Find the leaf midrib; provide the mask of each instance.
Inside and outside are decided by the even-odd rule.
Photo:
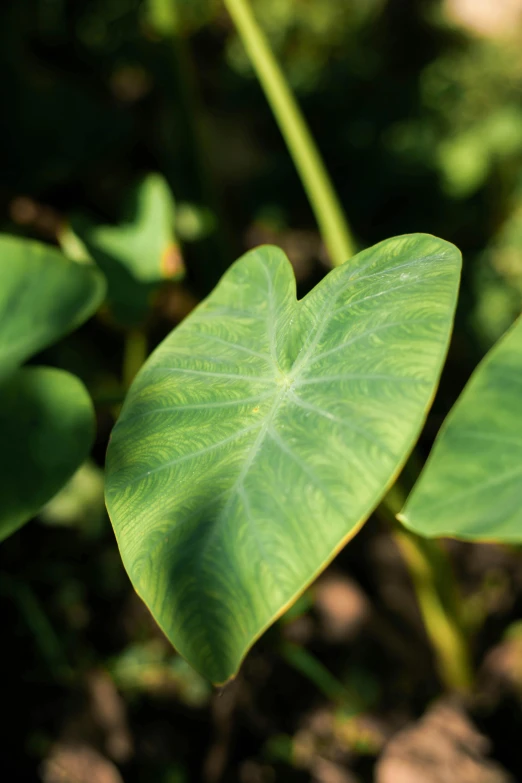
[[[238,373],[223,373],[191,368],[176,368],[158,365],[150,371],[163,371],[169,374],[174,373],[189,374],[202,377],[218,377],[241,380],[251,383],[275,384],[277,391],[272,405],[261,424],[242,429],[208,448],[185,455],[137,477],[133,483],[148,476],[224,446],[259,427],[255,440],[249,448],[244,462],[233,485],[223,495],[228,497],[225,505],[216,518],[210,536],[206,537],[202,553],[213,538],[229,510],[234,499],[242,490],[246,493],[244,483],[260,451],[267,436],[273,433],[277,436],[275,442],[279,441],[278,433],[270,428],[288,398],[294,397],[293,403],[298,406],[301,399],[293,392],[298,388],[311,383],[318,383],[351,378],[369,378],[419,383],[424,381],[414,378],[404,378],[386,375],[344,373],[333,376],[313,378],[302,378],[309,365],[331,319],[327,315],[328,311],[335,315],[340,296],[353,285],[367,279],[386,275],[400,268],[416,266],[410,262],[366,275],[351,276],[337,290],[332,298],[326,296],[324,304],[315,320],[315,328],[308,340],[304,341],[288,372],[284,373],[279,364],[277,350],[276,316],[277,310],[271,273],[263,261],[262,267],[267,279],[269,307],[268,316],[265,320],[269,340],[270,356],[260,354],[257,356],[273,366],[274,377],[249,376]],[[343,424],[385,451],[386,447],[364,431],[337,417],[332,417],[338,424]],[[337,350],[373,333],[374,329],[355,336],[341,346]],[[299,312],[306,299],[291,301],[289,309]],[[381,325],[383,329],[404,325],[398,322]],[[358,305],[359,299],[346,304],[346,308]],[[328,412],[315,410],[317,415],[327,416]],[[269,393],[259,396],[259,400],[271,397]],[[419,281],[417,276],[405,284]],[[244,346],[234,346],[242,350]],[[177,524],[183,524],[183,519]],[[183,410],[182,404],[178,409]]]

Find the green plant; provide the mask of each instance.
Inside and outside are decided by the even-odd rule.
[[[230,418],[236,422],[236,431],[215,442],[216,429],[197,451],[181,447],[174,460],[165,457],[164,445],[166,429],[160,422],[162,400],[175,420],[179,410],[173,402],[187,404],[186,411],[219,409],[225,401],[221,399],[202,399],[196,378],[198,374],[223,381],[227,393],[238,394],[245,406],[254,403],[253,411],[260,412],[264,402],[262,390],[266,381],[266,354],[259,350],[259,331],[250,341],[247,331],[244,338],[238,324],[218,324],[225,334],[199,333],[195,313],[193,331],[200,340],[231,341],[230,351],[246,352],[265,363],[265,376],[258,367],[258,380],[251,382],[237,370],[240,357],[216,355],[214,370],[201,369],[211,357],[205,355],[198,366],[196,353],[183,365],[183,353],[198,351],[185,328],[172,338],[173,345],[179,345],[178,354],[173,348],[170,362],[161,367],[158,359],[151,359],[129,399],[118,430],[109,453],[108,502],[127,567],[139,591],[152,608],[158,620],[181,651],[210,678],[220,680],[233,674],[246,650],[268,624],[278,616],[361,523],[386,489],[387,481],[382,479],[380,487],[367,497],[365,510],[360,511],[355,524],[348,521],[329,547],[329,554],[322,555],[322,564],[296,568],[294,561],[303,556],[298,546],[292,559],[288,554],[295,545],[290,536],[280,541],[282,523],[274,524],[271,538],[262,539],[267,513],[277,520],[277,511],[268,512],[258,496],[263,480],[254,478],[252,492],[257,493],[254,500],[249,498],[245,483],[255,461],[264,465],[262,451],[278,451],[284,465],[296,464],[310,478],[316,476],[307,461],[316,459],[322,444],[296,441],[305,453],[296,452],[274,429],[274,422],[282,418],[281,427],[290,427],[282,413],[294,395],[295,367],[304,372],[304,365],[299,358],[299,346],[307,357],[306,340],[296,330],[297,315],[285,315],[290,327],[290,344],[284,351],[278,341],[283,340],[278,330],[282,325],[277,310],[262,314],[267,320],[265,327],[272,336],[271,361],[280,367],[279,350],[283,350],[284,362],[279,384],[275,380],[275,391],[268,393],[263,424],[242,430],[238,422],[246,423],[243,410]],[[238,28],[303,180],[334,263],[340,264],[352,254],[350,233],[325,169],[304,121],[265,39],[255,21],[247,0],[226,0],[227,6]],[[428,631],[438,652],[442,672],[449,686],[469,687],[469,667],[465,642],[458,629],[458,610],[452,621],[450,608],[439,592],[436,574],[437,564],[449,573],[441,550],[430,550],[399,531],[394,534],[411,570]],[[241,461],[241,447],[227,449],[239,462],[238,475],[228,483],[218,499],[208,495],[207,475],[196,461],[198,456],[212,477],[216,461],[208,456],[221,446],[227,446],[241,436],[246,436],[248,445]],[[332,397],[335,410],[329,410],[324,400],[300,403],[303,422],[304,413],[335,422],[342,428],[347,422],[336,414],[344,396],[343,389]],[[177,399],[175,379],[159,382],[159,395],[150,396],[157,385],[149,380],[154,371],[192,376],[192,383],[180,389],[181,398]],[[242,318],[252,305],[243,292],[226,293],[228,276],[213,296],[223,297],[228,313],[236,296],[249,305],[238,316]],[[174,469],[183,491],[169,492],[164,479],[150,478],[170,468]],[[257,546],[244,542],[248,537],[243,528],[247,529],[257,542],[259,570],[249,582],[245,577],[255,560],[250,559]],[[261,262],[267,276],[269,289],[264,292],[278,301],[278,284],[266,259]],[[336,486],[335,465],[328,464],[327,479],[320,476],[319,493],[328,494],[330,481]],[[150,416],[158,430],[156,437],[151,433],[148,442],[140,435],[144,419]],[[181,513],[180,539],[173,542],[169,520]],[[146,553],[136,547],[135,536],[145,532],[150,537]],[[345,335],[342,324],[327,353],[331,358]],[[189,420],[182,430],[186,438],[196,433],[194,422],[198,415]],[[230,274],[248,278],[246,258]],[[327,514],[315,507],[317,519],[326,518],[326,525],[330,524],[332,509]],[[343,383],[343,373],[328,375],[330,384]],[[251,256],[252,281],[244,283],[247,291],[251,288],[256,277],[255,264]],[[352,438],[361,413],[359,408],[351,420]],[[411,441],[397,461],[399,465],[413,445]],[[376,311],[383,317],[382,301],[377,300]],[[343,270],[343,277],[350,279],[356,272]],[[240,604],[243,608],[241,623],[236,622]],[[280,570],[266,564],[270,559],[281,566]],[[129,442],[135,447],[134,456],[129,459]],[[290,503],[293,510],[301,508],[295,498]],[[313,292],[304,302],[305,310],[314,297]],[[234,372],[223,373],[222,366],[232,367]],[[215,478],[221,489],[224,478],[219,475]],[[269,470],[270,458],[265,456],[265,470]],[[226,459],[222,467],[225,472],[231,468]],[[256,588],[260,583],[267,586],[259,592]],[[227,388],[234,379],[238,387]],[[344,496],[343,510],[347,505],[348,496]],[[138,518],[142,520],[136,531],[135,525]],[[224,526],[228,531],[228,536],[220,531]],[[321,336],[321,325],[314,324]],[[283,506],[283,517],[290,512]],[[141,451],[136,442],[139,438],[142,444]],[[387,292],[377,291],[375,298]],[[245,549],[240,557],[239,550],[242,545]],[[359,257],[353,262],[356,271]],[[451,318],[452,306],[446,313]],[[436,383],[436,370],[431,382]],[[321,381],[312,377],[307,382]],[[256,518],[256,509],[263,523]],[[321,562],[320,546],[317,561]]]
[[[80,381],[61,371],[19,365],[85,319],[102,301],[104,284],[90,261],[92,257],[108,279],[107,313],[125,334],[123,387],[131,387],[108,451],[107,502],[125,565],[136,588],[172,642],[194,667],[215,683],[233,677],[247,651],[263,631],[290,606],[375,510],[393,523],[392,533],[410,570],[426,626],[447,687],[466,689],[471,680],[467,642],[460,626],[459,603],[446,557],[437,543],[416,537],[449,534],[473,539],[522,541],[520,473],[522,425],[518,403],[522,357],[520,322],[487,356],[448,417],[426,466],[398,518],[406,527],[394,526],[398,504],[387,491],[403,492],[394,482],[417,440],[434,395],[450,338],[460,270],[460,254],[453,245],[421,233],[388,240],[351,258],[356,244],[310,132],[246,0],[225,0],[283,133],[310,200],[335,269],[301,301],[296,300],[294,276],[287,258],[276,248],[263,246],[235,262],[211,295],[157,349],[146,363],[150,296],[163,280],[178,278],[184,272],[173,229],[174,203],[165,181],[156,174],[145,179],[133,193],[121,225],[103,226],[75,216],[58,237],[65,252],[83,263],[68,262],[54,250],[13,238],[0,240],[6,296],[0,295],[0,399],[3,422],[0,538],[6,537],[41,508],[83,461],[93,437],[92,407]],[[287,646],[287,659],[333,694],[338,685],[310,659]],[[168,41],[175,16],[167,13],[160,26]],[[477,441],[493,444],[487,451],[475,448]],[[30,279],[30,295],[18,293]]]
[[[175,206],[171,192],[165,180],[157,174],[150,174],[131,190],[124,208],[121,221],[116,225],[98,225],[93,219],[83,215],[73,215],[59,235],[59,240],[65,252],[73,258],[93,258],[107,279],[107,306],[116,323],[129,329],[143,326],[149,312],[151,296],[164,280],[179,279],[184,272],[180,249],[174,233]]]
[[[177,649],[200,671],[216,683],[233,676],[251,643],[285,610],[359,528],[395,478],[419,434],[437,382],[449,340],[460,272],[460,255],[454,247],[432,237],[415,235],[383,242],[330,273],[303,301],[296,301],[293,271],[282,251],[268,247],[251,252],[232,267],[215,290],[153,354],[134,383],[112,437],[107,465],[107,502],[125,564],[135,586]]]
[[[398,518],[410,529],[424,536],[451,536],[473,540],[517,542],[522,540],[522,319],[519,319],[488,354],[478,367],[442,426],[428,461]]]
[[[95,311],[103,298],[105,287],[103,278],[93,266],[72,262],[53,249],[41,244],[3,235],[0,240],[1,274],[0,299],[0,407],[2,422],[0,429],[0,540],[6,537],[34,515],[62,486],[86,457],[91,447],[95,428],[94,413],[88,393],[79,379],[61,370],[37,366],[21,367],[26,360],[77,327]]]

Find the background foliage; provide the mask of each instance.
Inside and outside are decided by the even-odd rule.
[[[33,360],[70,370],[85,382],[96,402],[98,430],[92,457],[36,520],[0,547],[0,597],[4,640],[5,702],[24,706],[10,716],[0,752],[0,773],[7,779],[57,781],[64,767],[70,780],[83,780],[71,765],[115,781],[174,781],[373,780],[375,761],[388,738],[422,713],[441,690],[407,579],[384,526],[373,518],[312,592],[254,650],[237,685],[217,695],[174,654],[129,587],[103,507],[101,469],[123,382],[133,374],[124,350],[128,327],[107,307],[95,319]],[[228,264],[247,248],[266,241],[281,245],[291,257],[302,294],[322,277],[328,262],[298,177],[228,17],[218,0],[22,0],[1,5],[0,32],[4,118],[0,131],[1,168],[0,205],[1,230],[53,242],[61,241],[68,216],[84,214],[104,226],[121,218],[129,192],[143,176],[155,171],[166,177],[175,201],[175,235],[181,244],[186,276],[149,292],[145,326],[151,348],[209,292]],[[352,0],[257,0],[253,5],[299,97],[361,247],[400,233],[427,231],[459,245],[464,255],[464,279],[450,358],[420,446],[425,456],[442,421],[479,359],[520,313],[522,297],[522,115],[521,18],[518,3],[495,3],[496,12],[484,21],[485,1],[471,6],[460,0]],[[471,709],[475,722],[491,739],[491,752],[517,778],[522,776],[520,756],[510,739],[522,728],[519,625],[522,585],[515,549],[448,542],[462,587],[479,678]]]

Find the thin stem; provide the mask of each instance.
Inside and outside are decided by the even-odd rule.
[[[462,630],[458,610],[458,592],[451,565],[439,542],[420,538],[396,522],[394,504],[389,501],[380,506],[378,511],[391,525],[391,535],[402,556],[413,584],[426,631],[436,656],[438,670],[442,680],[448,689],[468,693],[472,686],[473,678],[468,642]]]
[[[147,337],[144,331],[140,329],[129,329],[125,338],[123,364],[122,371],[124,388],[128,390],[132,382],[144,363],[148,354]]]
[[[248,0],[223,0],[238,30],[293,159],[305,189],[333,264],[337,266],[348,260],[355,252],[355,245],[348,224],[321,156],[298,105],[272,52],[266,37],[255,20]]]
[[[100,389],[96,388],[90,391],[90,394],[93,404],[96,409],[103,408],[108,408],[120,406],[123,404],[126,394],[125,389],[121,388],[122,389]]]
[[[17,603],[21,614],[33,636],[40,653],[53,677],[59,682],[72,677],[72,671],[59,637],[55,631],[39,599],[28,583],[16,580],[6,574],[0,574],[0,593],[6,593]]]
[[[311,652],[296,644],[287,642],[283,642],[279,648],[282,656],[291,667],[298,671],[310,681],[329,699],[335,702],[343,704],[349,700],[349,696],[345,687]]]
[[[467,692],[472,688],[472,671],[466,641],[458,624],[446,609],[437,590],[434,577],[436,564],[440,554],[437,550],[437,541],[422,541],[404,528],[397,527],[391,533],[401,552],[412,579],[427,633],[437,657],[439,672],[444,683],[449,689]]]

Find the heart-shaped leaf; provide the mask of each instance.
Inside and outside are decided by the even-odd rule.
[[[77,327],[93,313],[103,299],[105,286],[103,278],[93,265],[73,263],[52,247],[25,239],[2,235],[0,239],[0,378],[34,354],[56,341],[66,333]]]
[[[179,246],[174,233],[175,206],[173,198],[167,183],[160,175],[150,174],[130,193],[122,222],[118,225],[100,226],[83,216],[72,217],[68,233],[63,235],[63,245],[66,250],[71,240],[80,240],[88,254],[94,259],[108,280],[108,302],[117,320],[124,324],[135,324],[143,319],[149,306],[150,295],[157,288],[157,284],[167,279],[177,279],[183,275],[184,267]]]
[[[490,351],[475,371],[441,428],[426,465],[398,519],[409,528],[425,536],[452,536],[474,540],[522,542],[522,317]]]
[[[183,270],[181,259],[174,235],[174,201],[167,183],[160,175],[150,174],[136,188],[131,191],[122,222],[116,226],[92,226],[86,231],[83,238],[89,246],[117,260],[138,280],[144,283],[153,283],[169,278],[178,277]]]
[[[7,537],[35,514],[61,487],[73,474],[86,457],[91,446],[94,433],[94,413],[88,393],[82,383],[75,377],[61,370],[39,367],[27,367],[16,371],[0,385],[0,409],[2,422],[0,429],[0,541]]]
[[[222,682],[235,673],[248,649],[264,630],[280,616],[356,532],[394,480],[418,436],[438,380],[450,336],[460,269],[460,254],[455,247],[428,235],[413,235],[385,241],[334,270],[305,298],[297,302],[294,273],[283,252],[267,246],[251,252],[233,265],[210,296],[154,352],[134,382],[109,446],[106,492],[108,506],[125,565],[136,588],[173,644],[196,669],[215,682]]]

